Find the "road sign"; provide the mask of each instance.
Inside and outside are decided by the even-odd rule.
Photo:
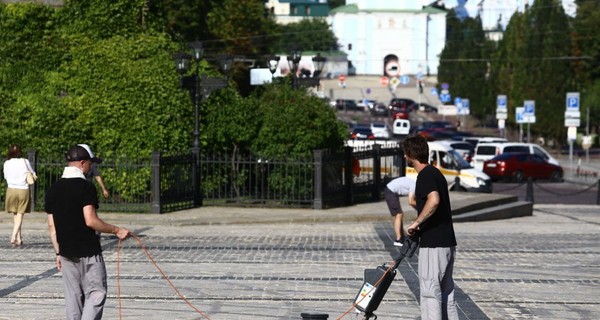
[[[569,111],[579,111],[580,103],[580,96],[579,92],[568,92],[566,98],[566,110]]]
[[[391,87],[392,85],[394,89],[400,84],[400,81],[398,77],[392,77],[390,80]]]
[[[442,82],[441,87],[443,90],[448,90],[449,88],[449,84],[447,83],[443,83]]]
[[[408,76],[406,75],[404,75],[400,77],[400,82],[404,85],[408,84],[410,80]]]
[[[524,103],[524,115],[527,116],[534,116],[535,114],[535,101],[533,100],[525,100]]]
[[[524,111],[524,107],[518,107],[515,109],[516,116],[515,114],[516,123],[522,124],[520,123],[526,123],[523,115]]]
[[[505,95],[498,95],[497,98],[497,109],[506,109],[507,107],[507,96]]]
[[[463,98],[461,102],[462,106],[462,114],[469,115],[470,113],[470,103],[469,99],[467,99]]]
[[[441,102],[446,103],[451,101],[451,95],[448,93],[441,93],[439,97]]]
[[[437,88],[433,87],[432,89],[431,87],[430,93],[431,91],[431,95],[437,96],[438,95],[438,91]]]
[[[380,84],[384,86],[388,86],[389,84],[389,78],[386,76],[382,76],[380,79]]]

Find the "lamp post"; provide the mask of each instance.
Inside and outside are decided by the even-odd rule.
[[[199,105],[201,101],[205,101],[213,91],[227,86],[228,81],[227,77],[209,77],[205,75],[200,75],[200,63],[204,55],[203,47],[201,42],[197,41],[191,43],[192,55],[186,53],[180,52],[173,55],[176,68],[180,75],[179,83],[181,88],[189,90],[192,101],[194,105],[194,125],[193,138],[191,150],[194,162],[192,168],[193,181],[194,207],[201,206],[200,175],[200,139],[199,122],[200,118],[199,109]],[[223,56],[220,60],[221,68],[224,73],[228,72],[231,66],[232,60],[229,56]],[[190,75],[186,76],[192,61],[194,62],[194,72]]]
[[[318,54],[312,58],[314,69],[311,77],[310,70],[300,70],[301,75],[298,75],[299,67],[302,54],[300,51],[292,51],[291,55],[286,56],[292,79],[292,87],[295,91],[301,87],[312,87],[319,86],[320,82],[319,77],[322,71],[326,61],[326,58]],[[272,55],[267,58],[267,62],[269,69],[273,76],[277,69],[280,58],[274,55]]]

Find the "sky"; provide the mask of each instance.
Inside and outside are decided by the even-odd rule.
[[[497,24],[498,19],[502,14],[501,23],[505,28],[510,17],[517,7],[521,10],[523,9],[525,3],[533,4],[534,0],[485,0],[487,11],[484,18],[482,20],[484,29]],[[471,17],[477,16],[478,4],[483,0],[443,0],[447,8],[454,8],[459,2],[466,2],[465,7]],[[562,0],[563,7],[568,15],[573,16],[575,15],[576,7],[573,0]],[[429,4],[433,1],[431,0],[421,0],[424,5]]]

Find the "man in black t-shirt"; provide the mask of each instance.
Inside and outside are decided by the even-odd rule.
[[[428,164],[429,158],[429,149],[426,139],[419,135],[406,138],[403,143],[403,147],[407,165],[413,167],[418,173],[414,196],[408,202],[416,208],[418,214],[416,219],[407,229],[409,236],[418,236],[420,240],[420,246],[418,262],[418,268],[420,287],[421,320],[438,319],[458,320],[458,313],[454,298],[454,284],[452,276],[457,244],[452,222],[450,202],[446,179],[438,169]]]
[[[106,270],[99,238],[95,231],[114,234],[120,239],[126,239],[130,234],[129,230],[108,224],[97,216],[98,200],[95,186],[85,179],[85,175],[97,159],[81,146],[73,146],[66,155],[68,165],[64,170],[61,179],[55,182],[46,193],[45,210],[48,214],[48,225],[50,236],[56,255],[56,265],[62,275],[65,294],[66,312],[66,319],[101,319],[107,291]]]

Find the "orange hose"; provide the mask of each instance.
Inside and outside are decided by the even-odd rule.
[[[162,276],[169,284],[180,298],[189,306],[199,314],[206,319],[210,320],[211,318],[206,314],[191,304],[191,302],[181,294],[179,290],[175,287],[171,281],[163,271],[158,265],[147,249],[144,245],[139,237],[132,233],[131,232],[131,236],[136,239],[149,259]],[[122,309],[120,295],[120,264],[121,238],[118,242],[117,257],[117,283],[118,301],[119,315],[119,319],[122,319]]]

